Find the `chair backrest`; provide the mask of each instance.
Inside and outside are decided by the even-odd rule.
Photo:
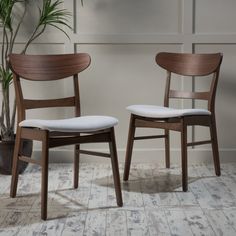
[[[172,98],[194,99],[207,100],[208,102],[208,110],[214,113],[215,105],[215,98],[220,68],[223,56],[221,53],[207,54],[195,54],[179,53],[175,53],[161,52],[156,55],[156,63],[167,71],[167,79],[165,93],[164,106],[169,106],[169,99]],[[212,80],[210,90],[205,92],[196,92],[184,91],[172,90],[170,89],[171,77],[171,72],[183,76],[206,76],[212,74]]]
[[[18,117],[18,122],[19,122],[25,119],[25,111],[28,109],[42,108],[55,107],[75,107],[75,115],[80,117],[80,106],[79,89],[78,74],[84,70],[90,65],[91,59],[89,55],[85,53],[79,53],[77,54],[69,54],[47,55],[33,55],[11,54],[9,56],[9,61],[11,68],[13,72],[13,78],[16,96],[17,107]],[[33,81],[46,81],[62,79],[73,76],[74,88],[74,96],[64,98],[39,100],[35,100],[24,99],[22,91],[20,78]]]

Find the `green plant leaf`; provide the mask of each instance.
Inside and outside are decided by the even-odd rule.
[[[11,0],[0,0],[0,24],[5,26],[5,28],[10,29],[8,30],[12,31],[12,19],[11,15],[13,7],[16,2],[17,1]]]
[[[7,70],[4,70],[1,66],[0,69],[0,81],[2,84],[3,89],[5,89],[9,88],[9,87],[13,80],[13,75],[11,71],[9,70],[5,71]]]
[[[71,27],[68,23],[68,16],[72,15],[65,9],[61,9],[61,5],[63,5],[63,1],[59,0],[54,1],[50,0],[41,0],[43,1],[42,6],[38,7],[39,15],[39,19],[38,23],[33,32],[31,36],[25,45],[25,46],[22,52],[24,54],[31,43],[42,34],[43,34],[47,26],[51,26],[61,31],[69,38],[69,36],[66,32],[61,26],[63,26],[67,27],[71,29]]]
[[[39,22],[39,26],[42,26],[51,25],[51,26],[56,28],[63,32],[68,36],[63,29],[62,29],[57,25],[63,25],[69,28],[71,28],[67,22],[69,22],[68,21],[67,17],[71,15],[66,9],[60,9],[60,5],[64,3],[60,0],[55,0],[57,1],[53,2],[50,0],[43,0],[43,4],[42,9],[39,10],[40,16]]]
[[[8,66],[7,57],[8,51],[13,52],[13,49],[17,35],[24,18],[25,14],[24,13],[20,19],[13,17],[16,9],[14,8],[16,3],[25,3],[25,9],[26,11],[26,6],[29,2],[38,3],[38,1],[32,0],[0,0],[0,27],[3,26],[3,30],[4,34],[0,36],[2,36],[3,40],[3,44],[1,56],[1,60],[6,63],[0,64],[0,82],[3,96],[2,97],[2,107],[0,117],[0,133],[3,139],[9,139],[9,134],[14,133],[14,127],[15,107],[12,109],[10,109],[10,98],[9,87],[13,81],[13,75]],[[41,0],[42,5],[38,7],[39,14],[38,21],[31,35],[26,43],[22,53],[25,53],[29,45],[37,38],[44,33],[47,26],[51,26],[63,32],[69,39],[69,36],[66,32],[65,28],[71,28],[68,22],[68,18],[71,14],[67,10],[62,8],[64,1],[60,0]],[[12,115],[12,119],[10,119],[10,115]],[[13,19],[15,20],[13,25]]]

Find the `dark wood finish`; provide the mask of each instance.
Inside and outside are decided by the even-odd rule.
[[[80,153],[80,145],[78,144],[73,148],[75,148],[74,159],[74,188],[77,189],[79,184],[79,169]]]
[[[71,145],[81,143],[79,144],[86,143],[100,143],[107,142],[108,139],[109,141],[109,133],[98,133],[91,135],[92,134],[81,136],[68,136],[51,137],[49,141],[49,148],[56,147],[67,145]]]
[[[138,140],[151,139],[164,138],[167,136],[165,135],[153,135],[151,136],[142,136],[134,137],[134,140]]]
[[[188,176],[187,159],[187,124],[185,122],[185,118],[181,119],[182,128],[181,133],[181,153],[182,171],[182,188],[185,193],[188,189],[188,184],[187,180]]]
[[[41,165],[41,162],[30,158],[25,156],[18,156],[18,159],[22,161],[30,163],[35,164]]]
[[[38,141],[42,141],[44,135],[44,131],[39,129],[27,128],[20,128],[21,130],[21,138],[29,139],[33,139],[31,138],[34,137],[34,140]]]
[[[215,98],[221,62],[223,57],[221,53],[209,54],[197,54],[169,53],[163,52],[156,55],[156,63],[167,71],[167,76],[164,100],[164,106],[169,108],[169,100],[173,98],[190,99],[199,99],[208,101],[208,110],[212,113],[209,115],[194,115],[181,117],[160,119],[162,118],[150,118],[139,116],[132,114],[131,115],[127,145],[125,166],[123,180],[128,180],[130,169],[131,159],[134,139],[135,140],[141,139],[134,136],[136,128],[157,128],[164,129],[164,135],[160,135],[160,138],[165,137],[165,155],[166,167],[170,168],[169,131],[171,130],[181,132],[182,180],[183,191],[187,191],[188,187],[187,156],[187,146],[192,146],[212,143],[213,157],[216,175],[220,176],[220,164],[218,147],[216,126],[215,117]],[[213,74],[210,90],[205,92],[197,92],[179,91],[170,89],[171,79],[172,72],[184,76],[205,76]],[[210,127],[211,140],[209,140],[187,143],[187,127],[196,125]]]
[[[200,145],[211,144],[212,142],[212,140],[208,140],[204,141],[200,141],[196,142],[187,143],[187,146],[195,146]]]
[[[135,116],[132,114],[131,113],[130,119],[129,130],[127,144],[126,155],[125,160],[125,164],[124,175],[123,177],[124,181],[127,181],[129,177],[130,168],[132,153],[134,140],[135,134]]]
[[[210,127],[209,126],[211,122],[211,116],[205,115],[207,116],[202,116],[197,115],[193,116],[186,116],[185,119],[188,126],[192,126],[196,125],[197,122],[197,125],[204,126]]]
[[[13,72],[13,76],[17,105],[17,111],[18,123],[26,118],[26,110],[33,109],[51,107],[74,107],[76,117],[80,117],[80,106],[79,87],[78,74],[89,66],[91,60],[89,55],[84,53],[78,54],[54,55],[26,55],[12,54],[9,56],[11,68]],[[111,158],[117,204],[119,206],[123,206],[120,182],[119,170],[115,140],[114,129],[113,127],[111,128],[94,132],[88,132],[83,134],[76,132],[59,132],[43,130],[36,128],[21,128],[18,124],[17,129],[16,140],[14,151],[14,155],[10,197],[15,197],[16,195],[18,179],[18,166],[19,160],[41,165],[42,170],[41,189],[41,218],[46,221],[47,217],[48,180],[49,148],[67,145],[75,145],[74,168],[74,188],[78,188],[79,176],[79,157],[80,153],[83,153],[91,155],[98,155]],[[63,79],[67,77],[73,77],[74,91],[74,96],[70,97],[54,99],[36,100],[24,99],[21,86],[21,78],[33,81],[43,81]],[[35,161],[27,157],[21,155],[20,150],[20,146],[23,139],[42,141],[42,155],[40,161]],[[105,143],[103,142],[109,143],[110,150],[110,154],[86,151],[80,150],[80,144],[85,143]]]
[[[66,78],[77,74],[81,72],[87,68],[90,64],[91,60],[89,55],[85,53],[80,53],[76,54],[72,54],[50,55],[30,55],[12,54],[9,56],[11,67],[15,74],[19,75],[23,78],[28,80],[37,81],[41,81],[56,80]]]
[[[135,119],[135,127],[146,128],[163,128],[169,130],[181,131],[181,124],[178,122],[169,123],[167,118],[165,121],[167,122],[159,122],[156,120],[151,120],[150,118],[146,119],[142,117],[138,117],[136,118]]]
[[[101,156],[102,157],[110,158],[112,156],[108,153],[105,153],[92,151],[84,150],[79,150],[79,153],[89,155]]]
[[[165,160],[166,168],[170,168],[170,147],[169,134],[169,130],[166,129],[165,132]]]
[[[123,204],[121,192],[121,190],[119,170],[118,160],[117,151],[115,137],[114,128],[111,128],[110,136],[110,140],[109,145],[111,155],[111,159],[113,174],[114,183],[116,195],[116,199],[117,203],[118,206],[122,206]]]
[[[166,85],[164,99],[164,106],[167,107],[169,106],[169,100],[170,90],[171,76],[171,72],[167,71]]]
[[[176,53],[172,53],[162,52],[157,54],[156,59],[157,64],[169,72],[174,73],[181,75],[188,76],[203,76],[211,74],[216,72],[221,62],[222,56],[220,53],[208,54],[198,54]]]
[[[18,169],[19,161],[18,157],[20,150],[21,140],[22,142],[21,135],[21,129],[19,126],[17,129],[15,145],[14,150],[13,160],[12,175],[11,184],[10,195],[11,197],[15,197],[16,195],[17,186],[18,182]]]
[[[208,100],[210,96],[209,92],[194,92],[184,91],[170,90],[169,94],[169,98],[173,98],[190,99],[195,99]]]
[[[40,100],[31,100],[25,99],[23,104],[26,110],[27,109],[45,108],[47,107],[66,107],[75,106],[75,97],[69,97],[67,98],[58,99]]]
[[[217,176],[220,176],[221,174],[220,166],[219,151],[218,146],[217,133],[216,126],[215,117],[212,117],[212,122],[210,126],[210,130],[212,142],[212,146],[214,162],[215,172]]]
[[[47,218],[47,209],[48,191],[48,172],[49,146],[49,135],[47,130],[46,132],[45,130],[44,135],[42,142],[42,156],[41,163],[42,168],[41,169],[42,173],[41,178],[41,218],[44,220],[48,219]]]

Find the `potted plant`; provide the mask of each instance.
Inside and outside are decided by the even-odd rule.
[[[0,174],[11,174],[11,170],[13,155],[15,135],[16,102],[13,95],[11,94],[10,89],[12,82],[13,76],[8,64],[8,55],[14,51],[14,48],[17,38],[19,32],[22,28],[26,14],[29,9],[30,4],[36,4],[34,0],[0,0],[0,25],[2,29],[1,35],[2,39],[0,46],[1,57],[0,62],[0,84],[1,88],[0,111]],[[24,45],[21,53],[25,53],[32,42],[43,34],[48,26],[54,27],[67,35],[63,28],[65,26],[71,28],[67,23],[68,18],[70,14],[66,10],[61,8],[63,2],[60,0],[42,0],[40,6],[38,6],[39,13],[37,22]],[[25,140],[22,145],[22,151],[24,155],[31,156],[32,148],[32,143],[30,143]],[[16,17],[16,9],[20,5],[24,8],[20,17],[18,16],[19,12],[18,11]],[[20,172],[23,172],[28,163],[22,162],[20,164]]]

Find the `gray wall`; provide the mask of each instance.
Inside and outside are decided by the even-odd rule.
[[[236,0],[230,0],[138,0],[84,0],[84,6],[82,7],[79,0],[66,0],[63,5],[72,12],[71,23],[74,32],[68,31],[70,40],[57,31],[51,29],[33,45],[30,48],[29,53],[59,53],[88,52],[92,58],[92,63],[89,69],[80,74],[81,89],[82,115],[98,114],[116,116],[120,122],[116,128],[117,142],[120,160],[124,160],[129,119],[129,114],[124,108],[131,104],[155,104],[162,105],[165,82],[165,72],[156,66],[154,60],[155,54],[161,51],[206,53],[211,52],[222,52],[224,56],[216,101],[216,115],[218,127],[218,135],[222,161],[234,160],[236,148],[235,110],[236,86]],[[164,163],[163,141],[149,141],[136,142],[134,149],[134,161],[155,161]],[[37,83],[37,94],[33,92],[34,86],[28,82],[23,85],[28,96],[41,97],[48,95],[53,98],[62,93],[69,95],[72,91],[71,83],[66,81],[49,83],[46,88]],[[211,161],[211,146],[203,146],[195,149],[189,149],[190,162]],[[29,117],[33,118],[38,116],[51,118],[71,116],[73,112],[67,109],[63,110],[55,109],[53,113],[46,111],[29,113]],[[171,136],[172,162],[179,162],[179,147],[180,143],[179,134],[173,132]],[[52,151],[52,159],[71,160],[73,149],[67,148]],[[189,129],[189,140],[209,137],[208,129]],[[177,77],[173,84],[177,88],[184,90],[192,90],[191,79],[185,79]],[[194,86],[196,90],[201,91],[210,84],[208,79],[198,79]],[[171,105],[181,108],[192,107],[191,101],[176,101]],[[89,145],[90,149],[107,149],[107,145]],[[19,43],[24,40],[24,33],[19,39]],[[202,108],[207,104],[196,102]],[[92,160],[102,160],[99,158],[92,158]],[[143,130],[138,133],[148,133]],[[30,31],[30,24],[26,28]],[[29,17],[33,17],[33,11]]]

